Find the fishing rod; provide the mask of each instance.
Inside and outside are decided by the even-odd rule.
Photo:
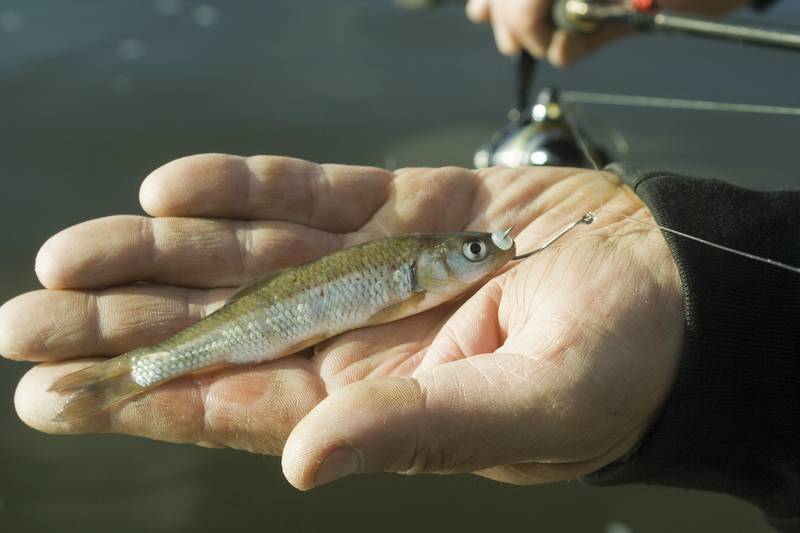
[[[678,33],[792,50],[800,50],[800,33],[757,24],[714,19],[698,16],[680,15],[662,11],[655,0],[634,0],[630,3],[607,2],[584,0],[557,0],[554,5],[552,14],[555,24],[560,28],[579,33],[593,33],[606,25],[615,25],[642,32],[655,32]]]
[[[656,0],[555,0],[551,15],[555,26],[565,30],[584,34],[593,33],[608,25],[621,26],[637,32],[653,32],[676,33],[800,51],[800,32],[747,22],[736,22],[692,15],[678,14],[661,10]],[[465,4],[464,0],[393,0],[397,6],[405,9],[414,10],[430,9],[448,4]]]

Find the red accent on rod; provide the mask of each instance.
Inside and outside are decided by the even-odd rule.
[[[656,4],[655,0],[633,0],[633,6],[635,10],[641,12],[645,12],[652,11],[656,9]]]

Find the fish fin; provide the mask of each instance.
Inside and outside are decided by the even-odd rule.
[[[121,356],[85,368],[62,377],[54,382],[48,391],[72,395],[54,420],[58,422],[68,421],[94,414],[110,407],[124,400],[141,393],[150,388],[142,386],[133,381],[131,374],[131,356]]]
[[[61,377],[54,382],[48,390],[48,392],[54,392],[62,394],[92,385],[97,385],[106,381],[112,380],[124,375],[130,374],[132,364],[130,355],[122,355],[84,368]]]
[[[365,324],[365,326],[372,326],[387,323],[407,317],[418,312],[417,306],[425,297],[425,292],[418,292],[406,300],[388,307],[373,315]]]
[[[245,296],[258,290],[263,283],[275,277],[287,269],[280,269],[257,278],[251,282],[246,284],[241,287],[232,295],[226,300],[225,305],[228,305],[240,299]]]

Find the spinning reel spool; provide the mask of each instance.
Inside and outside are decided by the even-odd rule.
[[[536,60],[524,51],[520,57],[517,70],[518,96],[518,106],[509,112],[509,123],[486,144],[475,153],[474,164],[478,169],[498,165],[515,167],[520,166],[561,166],[593,168],[597,165],[605,165],[608,161],[605,151],[587,140],[566,114],[568,110],[561,103],[558,90],[554,88],[544,88],[539,92],[533,105],[527,103]]]
[[[492,140],[477,151],[474,157],[474,165],[479,168],[501,165],[514,167],[521,166],[558,166],[594,168],[595,164],[604,165],[609,161],[603,149],[587,142],[582,135],[589,157],[585,154],[564,114],[565,110],[559,100],[558,91],[552,88],[544,88],[539,93],[535,104],[521,114],[516,109],[509,113],[511,120],[505,128],[493,136]]]

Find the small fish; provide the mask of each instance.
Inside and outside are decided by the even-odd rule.
[[[436,234],[410,234],[377,240],[333,253],[315,261],[273,272],[242,288],[221,308],[195,324],[159,344],[140,348],[65,376],[55,381],[49,391],[73,395],[54,420],[65,421],[91,415],[183,375],[231,364],[249,364],[273,360],[294,353],[346,331],[401,319],[450,301],[486,280],[514,256],[515,245],[509,231],[486,233],[468,232]]]

